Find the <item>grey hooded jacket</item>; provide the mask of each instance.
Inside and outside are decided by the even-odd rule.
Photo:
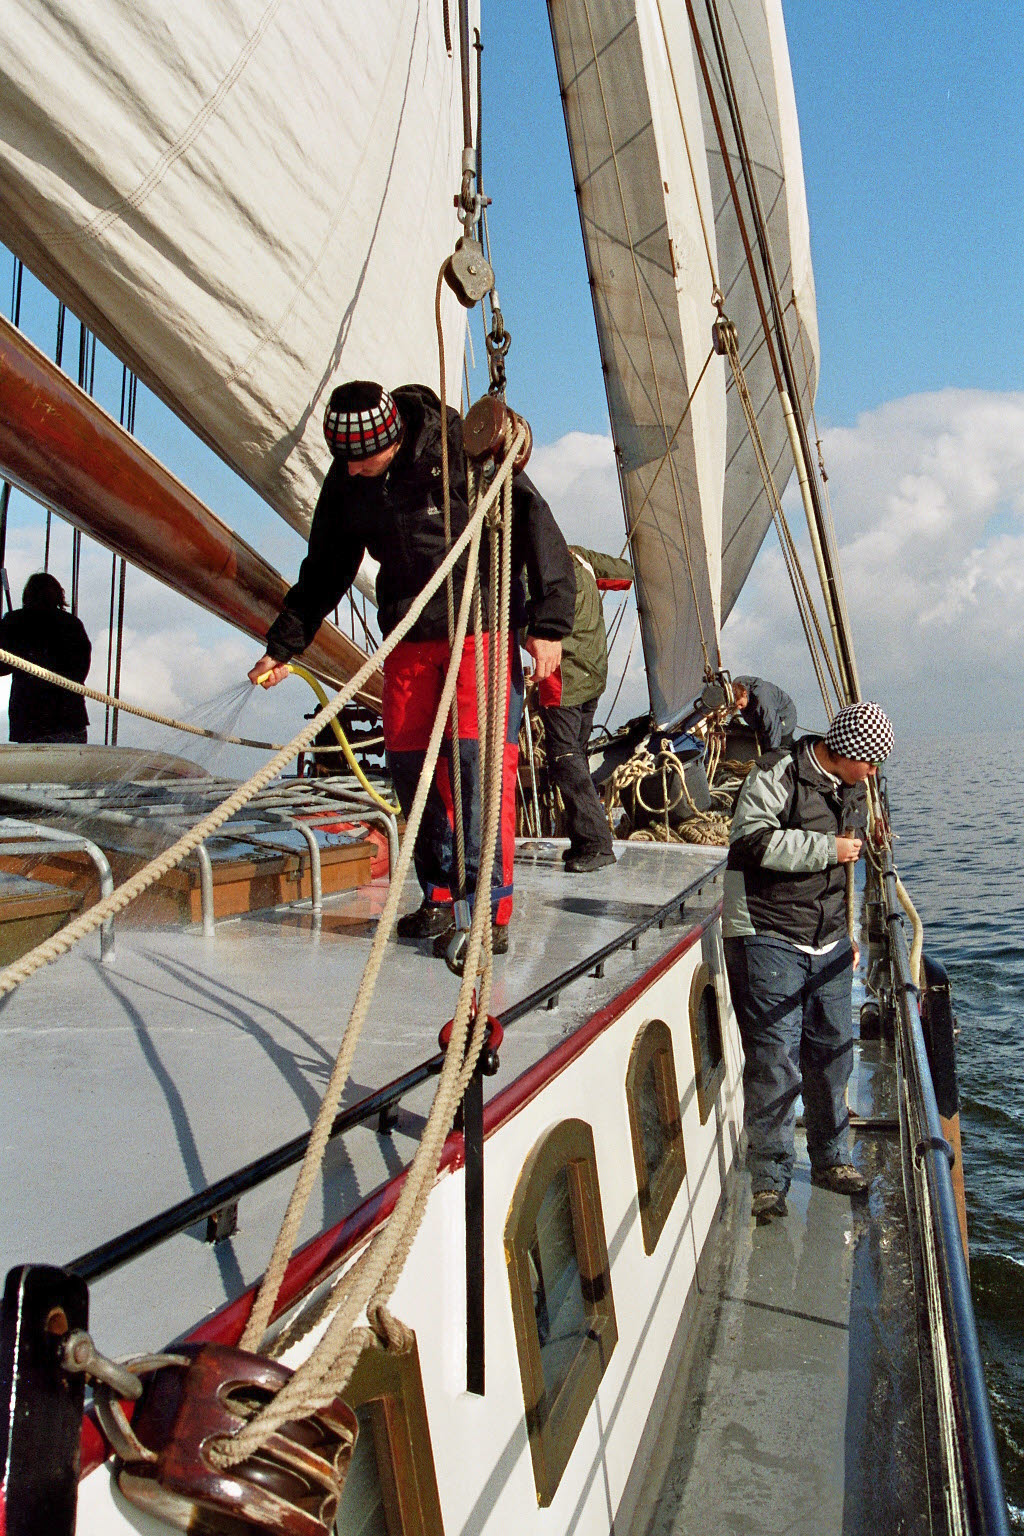
[[[866,794],[863,784],[848,786],[834,783],[821,769],[812,750],[816,738],[804,738],[794,749],[767,754],[751,769],[741,789],[732,821],[723,908],[724,937],[772,936],[816,948],[830,944],[845,933],[845,868],[837,862],[836,835],[846,830],[862,834],[866,823]]]

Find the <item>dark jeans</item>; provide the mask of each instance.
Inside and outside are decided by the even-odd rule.
[[[802,1089],[809,1156],[813,1172],[851,1161],[847,1139],[849,1115],[844,1093],[852,1070],[852,948],[845,934],[835,949],[823,956],[808,956],[780,939],[757,937],[724,940],[730,988],[744,1050],[744,1122],[748,1140],[747,1161],[753,1192],[788,1189],[794,1166],[795,1101]]]
[[[565,822],[570,841],[570,854],[579,857],[612,852],[612,837],[605,812],[593,783],[586,753],[598,700],[594,699],[578,706],[542,706],[541,711],[545,727],[546,758],[549,777],[560,792],[565,810]]]

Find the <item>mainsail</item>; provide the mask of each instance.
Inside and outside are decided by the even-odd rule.
[[[769,463],[776,475],[788,480],[788,441],[710,102],[684,9],[653,0],[552,0],[550,11],[608,392],[612,429],[637,580],[641,624],[654,716],[665,724],[678,717],[699,690],[703,672],[719,665],[718,636],[766,532],[772,512],[738,401],[710,344],[716,284],[739,334],[741,352]],[[816,380],[817,346],[807,218],[795,112],[780,0],[734,0],[728,8],[727,49],[742,125],[753,160],[793,345],[806,359],[802,402],[810,405]],[[739,160],[733,129],[725,122],[729,163]]]
[[[408,0],[341,6],[330,0],[183,0],[170,8],[154,0],[7,0],[0,13],[0,237],[154,391],[300,532],[307,528],[324,466],[323,403],[336,376],[380,378],[386,385],[438,378],[434,291],[437,270],[460,232],[452,201],[460,183],[463,134],[459,56],[446,51],[443,6]],[[449,388],[457,399],[465,314],[446,288],[442,298]]]

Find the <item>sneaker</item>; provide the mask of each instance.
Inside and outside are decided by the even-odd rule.
[[[784,1217],[787,1213],[786,1197],[781,1190],[769,1189],[754,1193],[752,1198],[751,1213],[758,1223],[766,1223],[777,1217]]]
[[[613,852],[601,852],[591,854],[575,855],[565,858],[564,865],[567,872],[593,872],[616,863],[616,857]]]
[[[508,924],[502,924],[492,923],[492,955],[505,955],[508,951]],[[433,955],[438,958],[447,959],[447,953],[454,931],[450,929],[435,938],[432,948]],[[457,964],[451,967],[456,970],[456,974],[461,974],[461,965]]]
[[[398,919],[395,932],[399,939],[419,939],[447,934],[454,928],[454,912],[450,904],[425,901],[418,909]]]
[[[812,1184],[838,1194],[857,1195],[865,1193],[869,1187],[869,1181],[853,1164],[842,1163],[813,1171],[811,1177]]]

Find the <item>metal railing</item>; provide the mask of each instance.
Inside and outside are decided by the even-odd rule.
[[[949,1529],[977,1536],[1009,1536],[1007,1506],[980,1350],[951,1171],[954,1153],[944,1133],[934,1090],[920,1014],[919,991],[913,980],[891,854],[883,855],[881,877],[906,1110],[914,1143],[912,1153],[925,1254],[924,1275],[933,1330],[933,1353],[945,1465],[944,1489]]]
[[[306,1132],[142,1223],[70,1261],[64,1267],[92,1283],[204,1220],[215,1218],[228,1207],[236,1205],[240,1197],[302,1160],[311,1135]],[[595,951],[498,1015],[498,1022],[505,1028],[540,1006],[556,1004],[561,991],[584,976],[602,975],[606,958],[625,947],[638,948],[641,935],[655,926],[662,928],[673,918],[685,919],[685,908],[716,880],[722,866],[716,864],[686,886],[683,890]],[[382,1131],[394,1127],[396,1106],[414,1089],[441,1070],[443,1057],[440,1051],[396,1079],[343,1111],[334,1118],[329,1139],[376,1118]]]

